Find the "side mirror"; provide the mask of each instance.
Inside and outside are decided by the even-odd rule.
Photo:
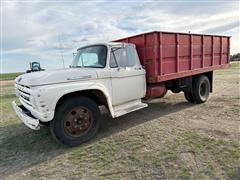
[[[41,69],[40,63],[38,62],[32,62],[31,65],[31,71],[40,71]]]
[[[38,62],[30,62],[30,70],[27,70],[27,73],[31,72],[42,71],[45,69],[42,69],[40,63]]]

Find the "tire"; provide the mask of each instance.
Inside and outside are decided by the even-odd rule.
[[[40,124],[44,126],[49,126],[50,124],[49,120],[48,122],[39,121]]]
[[[76,146],[81,144],[93,138],[96,134],[99,128],[100,122],[99,118],[100,114],[100,111],[96,103],[92,100],[88,98],[84,97],[73,97],[66,100],[57,108],[54,119],[50,125],[51,132],[55,140],[56,140],[62,144],[70,146]]]
[[[186,91],[184,91],[184,95],[186,99],[189,103],[195,103],[195,100],[192,94],[192,92]]]
[[[181,91],[181,89],[179,88],[174,88],[176,89],[171,89],[172,93],[177,94],[175,93],[180,93]]]
[[[203,75],[201,76],[200,76],[196,79],[195,79],[193,87],[193,98],[194,98],[196,103],[198,104],[206,102],[209,96],[210,92],[210,83],[208,77],[207,77]]]

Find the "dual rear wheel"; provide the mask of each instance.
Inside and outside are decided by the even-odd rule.
[[[193,84],[192,91],[184,91],[184,95],[187,101],[191,103],[196,103],[198,104],[206,102],[209,96],[210,92],[210,84],[209,80],[207,76],[202,75],[195,79],[194,80]]]

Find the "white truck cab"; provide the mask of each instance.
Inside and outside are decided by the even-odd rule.
[[[45,124],[50,121],[51,132],[59,142],[68,145],[78,145],[92,138],[96,133],[99,126],[100,116],[99,105],[105,105],[113,118],[117,117],[148,106],[140,100],[146,95],[146,84],[145,71],[139,62],[139,58],[134,44],[126,43],[108,43],[106,44],[94,44],[79,48],[70,68],[55,70],[43,71],[28,73],[17,77],[15,81],[16,94],[19,98],[21,105],[17,106],[15,102],[12,103],[15,111],[19,118],[30,128],[36,130],[40,129],[40,124]]]

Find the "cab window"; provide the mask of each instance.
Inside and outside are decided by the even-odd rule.
[[[110,62],[110,67],[112,68],[121,67],[125,68],[126,67],[131,67],[135,65],[135,60],[131,54],[131,49],[129,48],[113,48],[111,49]]]

